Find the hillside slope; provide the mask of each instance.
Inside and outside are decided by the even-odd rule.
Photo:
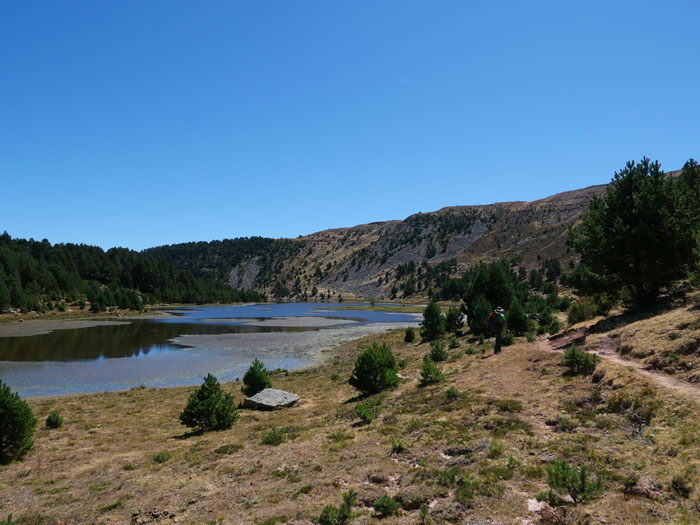
[[[497,203],[489,205],[448,207],[434,212],[415,214],[401,221],[388,221],[322,231],[295,239],[239,239],[158,247],[147,250],[149,254],[193,272],[212,272],[219,278],[226,277],[233,288],[251,289],[281,297],[303,299],[322,294],[327,297],[356,296],[384,299],[419,294],[433,286],[425,277],[426,268],[442,263],[448,273],[457,274],[477,262],[508,258],[520,259],[525,265],[534,265],[539,258],[557,258],[566,263],[573,257],[566,248],[566,229],[580,219],[593,195],[604,192],[605,184],[558,194],[537,201]]]
[[[528,342],[523,338],[494,356],[489,340],[482,345],[465,335],[440,365],[446,381],[426,387],[419,386],[423,356],[430,351],[429,343],[404,343],[402,330],[347,343],[331,351],[333,357],[318,367],[273,375],[273,386],[298,393],[303,401],[291,409],[268,412],[240,411],[240,418],[231,430],[190,435],[176,419],[193,388],[151,389],[28,400],[40,422],[53,410],[59,410],[66,421],[60,429],[39,428],[34,448],[23,461],[0,468],[0,518],[12,512],[21,523],[267,523],[314,524],[325,505],[340,505],[342,494],[351,489],[358,493],[352,523],[376,523],[375,501],[386,495],[399,502],[400,510],[382,524],[419,524],[420,505],[425,504],[432,523],[697,523],[700,438],[700,388],[687,382],[692,397],[668,388],[634,368],[603,357],[594,376],[571,376],[562,364],[561,339]],[[401,384],[395,389],[361,401],[347,382],[357,353],[371,341],[384,341],[403,364]],[[552,508],[535,498],[548,489],[547,478],[555,460],[588,467],[603,480],[602,490],[588,501]],[[613,318],[615,326],[598,333],[613,336],[618,328],[639,331],[641,338],[631,332],[624,337],[633,348],[657,343],[643,332],[652,332],[665,315],[698,317],[696,303],[631,323]],[[362,426],[355,410],[359,402],[376,401],[382,412],[370,423]],[[275,427],[286,437],[276,446],[262,440]],[[223,387],[240,401],[240,383],[226,383]]]

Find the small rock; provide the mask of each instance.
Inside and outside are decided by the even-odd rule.
[[[298,395],[278,389],[267,388],[255,395],[247,398],[243,402],[243,407],[258,410],[271,410],[290,407],[297,403],[300,399]]]
[[[654,479],[647,477],[642,478],[632,487],[627,491],[631,494],[647,498],[653,500],[660,499],[662,496],[662,489],[656,482]]]
[[[541,462],[546,463],[548,463],[554,460],[556,456],[553,452],[546,451],[539,455],[538,458]]]

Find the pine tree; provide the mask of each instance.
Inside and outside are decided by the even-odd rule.
[[[241,390],[246,396],[251,397],[265,389],[271,387],[271,381],[268,372],[263,363],[256,358],[246,372],[243,378],[244,385]]]
[[[182,424],[200,431],[222,430],[229,429],[238,418],[233,397],[227,393],[223,393],[217,379],[213,375],[208,374],[199,388],[191,394],[185,407],[179,417]]]
[[[14,460],[21,459],[33,446],[33,435],[37,422],[28,404],[20,398],[17,393],[12,393],[10,387],[0,381],[0,464],[6,464]]]

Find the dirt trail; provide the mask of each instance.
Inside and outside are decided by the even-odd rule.
[[[537,344],[539,348],[547,351],[562,352],[573,343],[590,353],[596,354],[600,358],[627,367],[633,368],[641,375],[650,379],[658,385],[687,397],[700,404],[700,388],[661,372],[650,370],[645,364],[635,360],[624,358],[617,353],[613,345],[590,345],[586,346],[585,342],[588,332],[586,328],[579,328],[562,334],[539,340]]]

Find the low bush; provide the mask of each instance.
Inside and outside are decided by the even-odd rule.
[[[243,377],[243,382],[244,386],[240,389],[247,397],[251,397],[265,389],[271,387],[272,385],[268,370],[265,367],[263,363],[256,358],[250,366]]]
[[[444,381],[444,376],[440,370],[430,358],[427,354],[424,358],[423,363],[420,381],[419,382],[420,386],[425,386],[440,383]]]
[[[45,423],[47,428],[56,429],[61,427],[63,423],[63,418],[60,416],[58,411],[54,410],[48,415]]]
[[[578,301],[571,304],[567,316],[567,321],[569,325],[573,325],[582,322],[591,318],[592,316],[590,309],[585,303],[579,302]]]
[[[449,339],[448,345],[450,349],[454,349],[459,348],[460,344],[457,338],[458,337],[452,336]]]
[[[456,485],[459,474],[459,470],[457,466],[452,466],[447,469],[442,471],[438,471],[436,479],[438,485],[450,488]]]
[[[551,465],[547,467],[547,484],[556,492],[563,495],[568,494],[575,505],[586,502],[602,493],[604,486],[604,480],[598,475],[594,481],[590,476],[590,469],[584,464],[578,469],[564,461],[553,461]]]
[[[635,394],[623,390],[613,393],[608,399],[605,409],[605,411],[610,413],[625,414],[630,421],[637,425],[649,425],[660,404],[651,389],[646,388]]]
[[[555,318],[547,325],[546,330],[549,334],[554,334],[558,333],[561,329],[561,325],[558,319]]]
[[[151,458],[153,462],[158,464],[162,464],[166,462],[172,458],[172,453],[168,451],[161,451],[157,453],[152,455]]]
[[[410,343],[414,341],[415,339],[415,329],[412,327],[407,327],[405,331],[404,340],[406,343]]]
[[[366,395],[378,393],[386,389],[393,388],[398,385],[399,379],[397,375],[397,366],[395,358],[386,343],[373,343],[357,356],[351,378],[349,380],[349,384],[360,391],[361,393]]]
[[[375,400],[371,400],[364,403],[358,403],[355,408],[355,412],[361,420],[363,424],[368,424],[372,422],[380,413],[381,409],[379,405],[379,401]]]
[[[391,516],[397,513],[401,507],[393,498],[387,495],[384,495],[376,500],[374,503],[374,509],[377,513],[379,518]]]
[[[603,292],[601,293],[596,293],[592,296],[591,301],[591,307],[595,315],[602,316],[607,316],[610,310],[615,307],[616,301],[614,298]]]
[[[515,341],[514,336],[510,331],[503,336],[502,341],[502,345],[505,346],[510,346],[515,343],[513,342]]]
[[[403,441],[400,439],[392,437],[391,440],[392,447],[391,450],[391,454],[399,454],[404,452],[405,451],[405,447]]]
[[[689,481],[687,477],[680,474],[673,477],[670,485],[673,492],[679,497],[687,499],[692,492],[693,488]]]
[[[497,458],[501,456],[503,452],[503,445],[497,441],[493,441],[489,443],[487,457],[493,459]]]
[[[430,359],[434,362],[438,362],[445,361],[448,356],[445,346],[444,342],[440,339],[436,339],[431,342]]]
[[[356,501],[356,493],[353,489],[343,494],[343,501],[339,507],[335,507],[331,505],[327,505],[322,511],[318,519],[319,525],[343,525],[349,522],[352,516],[352,508]]]
[[[599,358],[595,354],[591,354],[579,349],[574,343],[566,350],[564,358],[561,363],[568,368],[570,373],[576,375],[589,375],[594,372]]]
[[[287,435],[285,431],[275,426],[273,426],[271,430],[264,435],[262,439],[262,444],[274,446],[277,446],[281,444],[286,441]]]
[[[455,400],[459,398],[460,394],[459,390],[454,387],[455,386],[450,386],[445,393],[445,396],[448,402],[454,401]]]
[[[187,405],[179,416],[180,422],[201,432],[208,431],[229,429],[238,418],[238,414],[235,406],[233,397],[227,393],[223,393],[217,379],[209,373],[201,386],[189,396]]]

